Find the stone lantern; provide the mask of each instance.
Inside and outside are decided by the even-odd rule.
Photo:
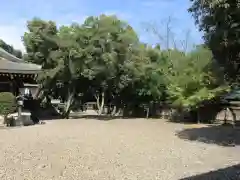
[[[15,123],[16,126],[22,126],[23,125],[22,114],[22,110],[24,103],[24,98],[21,94],[20,96],[17,96],[16,100],[17,98],[17,106],[18,112],[18,116]]]

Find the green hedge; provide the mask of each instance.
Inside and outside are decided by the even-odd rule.
[[[4,116],[6,116],[11,113],[13,113],[16,109],[17,108],[16,99],[14,95],[12,93],[8,92],[1,92],[0,95],[0,114]]]

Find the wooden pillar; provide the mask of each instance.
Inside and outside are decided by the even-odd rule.
[[[10,92],[12,92],[15,96],[19,95],[17,93],[17,87],[16,80],[12,74],[10,76]]]
[[[10,81],[10,92],[14,95],[16,95],[14,91],[14,86],[13,81]]]

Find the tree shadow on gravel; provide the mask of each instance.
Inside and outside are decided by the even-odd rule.
[[[235,146],[240,145],[240,128],[235,128],[231,126],[224,126],[222,125],[218,126],[212,125],[212,126],[197,128],[185,129],[176,133],[177,136],[181,139],[192,141],[197,141],[209,144],[216,144],[222,146],[227,146],[225,147],[231,146]]]
[[[69,118],[74,119],[91,119],[98,120],[109,121],[119,119],[137,119],[133,117],[114,116],[106,115],[71,115],[71,117]]]
[[[198,175],[185,178],[179,180],[240,180],[240,164],[239,164],[225,168],[216,170],[217,171],[212,171]]]

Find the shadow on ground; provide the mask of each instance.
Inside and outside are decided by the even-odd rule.
[[[216,144],[222,146],[233,146],[240,145],[240,128],[235,128],[231,126],[225,126],[221,125],[219,126],[213,125],[211,126],[210,126],[198,128],[185,129],[176,133],[176,135],[180,138],[185,140],[196,141],[202,142],[210,144]]]
[[[42,116],[38,118],[42,121],[51,121],[56,120],[60,120],[63,118],[60,116]]]
[[[118,119],[136,119],[133,117],[128,117],[118,116],[102,115],[71,115],[70,118],[73,119],[88,119],[101,120],[108,121]]]
[[[236,165],[221,169],[215,171],[211,171],[206,173],[194,176],[181,179],[179,180],[240,180],[240,164],[239,164],[237,165]]]

